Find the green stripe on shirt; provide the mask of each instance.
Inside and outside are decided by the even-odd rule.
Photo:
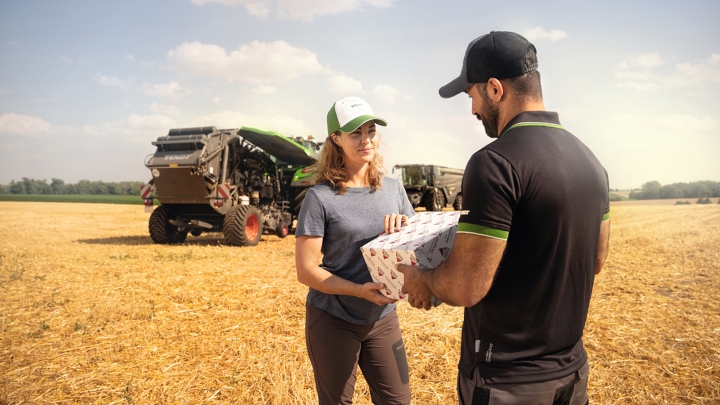
[[[610,217],[610,213],[608,212],[609,213],[605,213],[602,218],[602,222],[604,222],[608,220],[609,220]]]
[[[458,224],[457,233],[472,233],[504,240],[508,240],[509,232],[485,226],[461,222]]]
[[[501,136],[513,129],[520,127],[546,127],[558,129],[564,129],[564,127],[560,125],[551,123],[535,122],[521,122],[513,125],[503,132]]]

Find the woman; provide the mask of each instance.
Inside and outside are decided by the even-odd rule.
[[[379,141],[376,125],[387,126],[386,121],[375,116],[367,103],[356,97],[347,97],[336,102],[328,113],[328,138],[323,146],[316,170],[315,186],[308,190],[299,216],[296,234],[296,264],[298,280],[310,287],[306,303],[306,343],[313,369],[320,404],[351,404],[358,363],[370,387],[372,401],[376,404],[410,404],[410,391],[406,356],[395,308],[395,301],[382,295],[383,284],[373,283],[359,248],[383,232],[394,233],[414,212],[403,188],[396,179],[384,178],[382,158],[377,152]],[[322,254],[322,264],[317,264]]]

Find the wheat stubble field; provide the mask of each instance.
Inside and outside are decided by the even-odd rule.
[[[218,234],[192,238],[180,246],[153,246],[147,232],[148,215],[138,206],[56,203],[0,202],[0,216],[4,219],[0,239],[0,404],[89,403],[116,404],[310,404],[315,402],[312,374],[305,348],[303,332],[305,288],[296,282],[294,267],[294,237],[265,236],[257,248],[224,247]],[[706,206],[613,206],[610,260],[597,279],[584,340],[591,360],[590,403],[611,404],[720,404],[720,205]],[[462,310],[443,306],[425,314],[401,303],[398,309],[408,352],[414,404],[456,404],[455,381]],[[367,386],[360,377],[356,391],[356,404],[369,404]]]

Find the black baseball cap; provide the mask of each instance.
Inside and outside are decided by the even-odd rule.
[[[518,76],[537,69],[537,57],[525,58],[529,47],[535,55],[537,49],[524,37],[516,33],[503,31],[493,31],[488,34],[475,38],[468,46],[464,58],[460,76],[439,89],[440,96],[444,98],[450,98],[468,89],[471,84],[487,82],[490,78],[503,79]]]

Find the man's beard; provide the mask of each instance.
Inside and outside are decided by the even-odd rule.
[[[483,97],[483,109],[481,113],[475,114],[478,120],[482,121],[486,133],[488,137],[493,138],[499,138],[498,130],[499,114],[499,109],[496,105],[492,104],[491,99]]]

